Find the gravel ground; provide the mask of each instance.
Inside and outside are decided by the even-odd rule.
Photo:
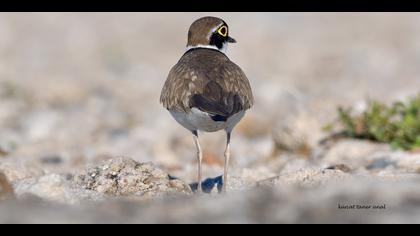
[[[337,105],[352,106],[361,112],[368,97],[386,102],[404,99],[417,94],[420,86],[420,32],[418,28],[419,14],[415,13],[67,13],[0,13],[0,130],[0,223],[294,223],[419,223],[420,215],[418,187],[420,168],[420,153],[391,150],[388,145],[358,140],[342,139],[326,143],[319,142],[328,136],[321,128],[335,119]],[[254,92],[256,103],[237,127],[232,138],[232,160],[228,195],[217,194],[223,167],[224,133],[214,133],[201,136],[204,153],[204,173],[209,194],[199,195],[193,193],[196,175],[195,148],[191,135],[176,123],[158,101],[160,90],[169,71],[185,50],[187,30],[192,21],[204,15],[220,16],[230,25],[230,34],[239,42],[228,49],[229,57],[242,67],[249,78]]]

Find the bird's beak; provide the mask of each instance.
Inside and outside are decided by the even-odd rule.
[[[236,43],[237,41],[233,38],[229,36],[228,35],[228,39],[227,42],[230,43]]]

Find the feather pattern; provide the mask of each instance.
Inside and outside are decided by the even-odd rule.
[[[253,96],[249,82],[243,71],[224,54],[216,50],[200,48],[198,49],[192,49],[186,52],[175,66],[171,70],[168,76],[161,93],[160,100],[164,107],[170,110],[181,112],[190,112],[194,107],[202,111],[218,117],[229,117],[239,112],[251,108],[254,102]]]

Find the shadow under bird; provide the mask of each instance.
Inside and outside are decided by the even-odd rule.
[[[232,62],[226,55],[227,44],[237,42],[229,34],[228,25],[222,19],[214,17],[204,17],[193,22],[188,31],[188,41],[186,51],[179,61],[170,71],[161,93],[160,101],[180,125],[192,132],[197,150],[198,170],[198,192],[202,192],[201,186],[202,174],[202,151],[198,137],[198,131],[213,132],[224,130],[227,136],[223,181],[223,192],[226,192],[228,169],[230,154],[230,142],[231,134],[235,126],[243,117],[248,109],[252,107],[254,100],[250,84],[246,76],[239,66]]]

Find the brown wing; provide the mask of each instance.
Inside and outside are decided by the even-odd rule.
[[[217,82],[221,85],[225,93],[232,94],[239,97],[241,103],[242,109],[246,110],[252,107],[254,102],[253,94],[251,88],[250,84],[246,76],[239,66],[234,63],[230,61],[224,64],[221,71],[222,75]]]
[[[220,120],[224,120],[240,111],[249,109],[253,104],[253,97],[249,81],[239,66],[227,59],[223,54],[219,53],[212,55],[213,52],[204,51],[201,56],[197,56],[192,60],[180,61],[172,69],[163,88],[160,100],[164,107],[170,110],[184,111],[188,112],[193,106],[212,115],[217,116]],[[205,63],[200,63],[200,58],[206,58]],[[213,59],[209,61],[209,56]]]
[[[190,99],[190,107],[195,107],[212,115],[215,120],[224,121],[231,116],[243,110],[249,109],[253,104],[253,97],[249,82],[242,70],[235,64],[229,61],[218,67],[213,68],[213,70],[208,73],[209,79],[205,84],[202,92],[193,94]]]
[[[200,85],[200,81],[198,81],[198,75],[193,67],[189,66],[187,62],[180,61],[172,68],[165,83],[161,92],[160,101],[166,109],[171,110],[182,111],[187,112],[190,110],[189,103],[189,99],[192,95],[196,93],[200,93],[200,88],[203,88]]]

